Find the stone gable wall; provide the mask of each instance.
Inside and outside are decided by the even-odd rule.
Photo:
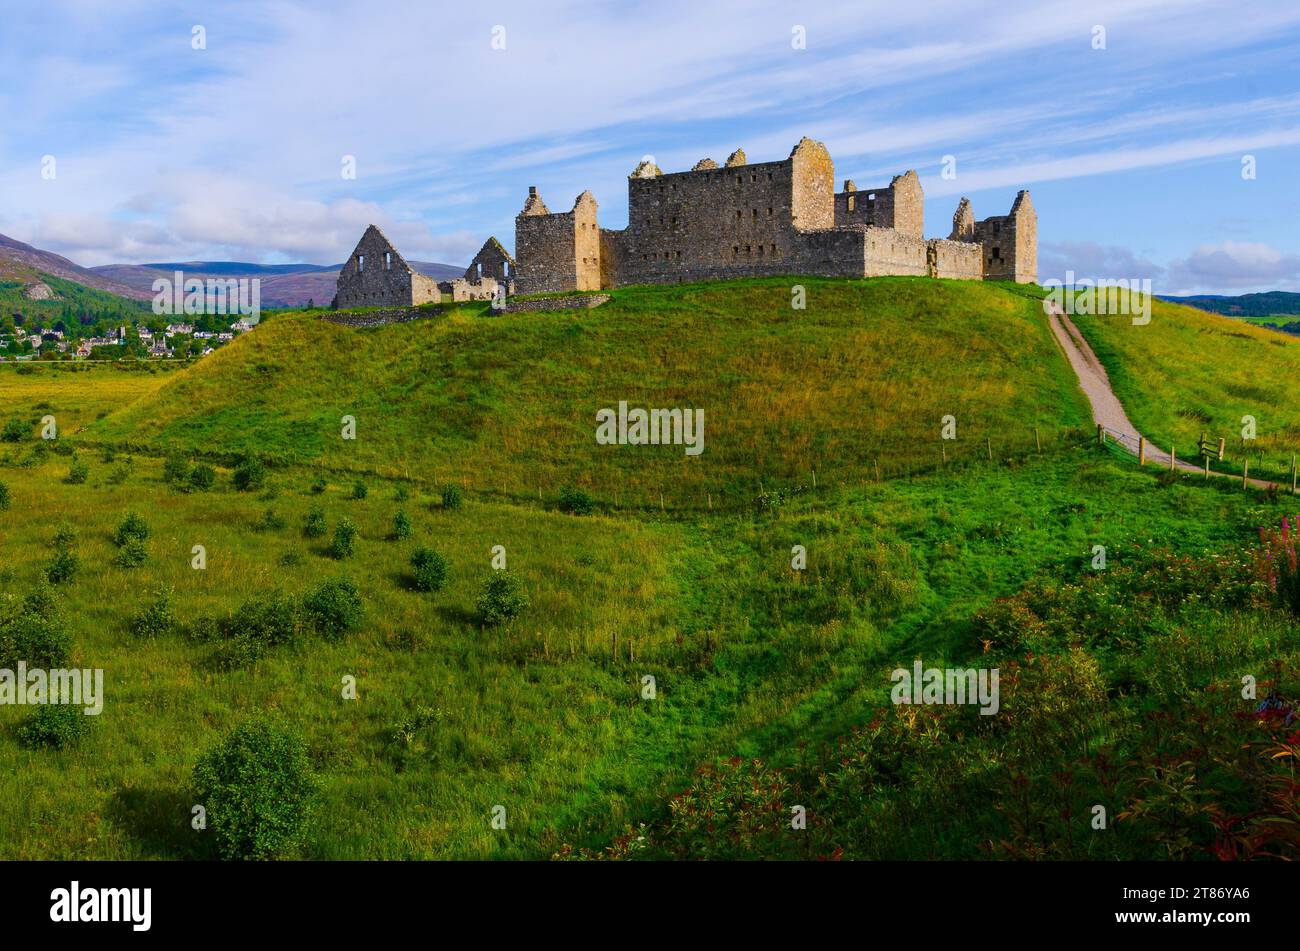
[[[337,306],[342,309],[373,306],[409,306],[438,301],[439,297],[436,281],[414,272],[378,229],[371,227],[364,235],[354,251],[340,271],[337,288]]]
[[[516,234],[517,288],[519,294],[550,293],[577,289],[578,282],[576,225],[573,212],[538,215],[520,214],[516,219]]]

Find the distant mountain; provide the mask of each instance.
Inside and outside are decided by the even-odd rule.
[[[36,273],[48,274],[92,288],[132,299],[142,300],[152,298],[152,293],[142,293],[139,289],[114,279],[112,275],[105,275],[79,266],[66,258],[51,252],[41,250],[0,234],[0,280],[21,280],[28,284],[38,280]]]
[[[313,300],[317,306],[327,306],[335,295],[337,279],[342,265],[317,265],[305,264],[263,265],[235,262],[178,262],[135,265],[106,265],[91,269],[97,276],[129,287],[152,298],[153,281],[161,277],[170,279],[177,270],[183,272],[186,278],[249,279],[260,279],[261,306],[271,308],[300,308]],[[408,261],[415,271],[438,280],[448,280],[464,276],[465,267],[431,262]]]
[[[1162,299],[1231,317],[1263,317],[1277,315],[1300,315],[1300,293],[1274,291],[1236,296],[1216,295],[1201,295],[1181,297],[1162,296]]]

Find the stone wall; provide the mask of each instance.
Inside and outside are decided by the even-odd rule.
[[[930,262],[930,276],[951,279],[969,279],[978,280],[983,278],[983,257],[982,248],[979,244],[942,239],[932,239],[927,242]]]
[[[337,287],[337,306],[341,309],[376,306],[410,306],[439,301],[439,294],[435,280],[414,272],[379,229],[372,224],[366,231],[340,272]]]
[[[529,198],[524,209],[516,218],[516,239],[515,256],[517,263],[516,283],[520,294],[557,292],[576,289],[577,283],[575,222],[573,212],[550,214],[534,187],[530,187]]]
[[[1037,253],[1036,214],[1027,191],[1020,191],[1014,203],[1011,213],[1005,216],[994,216],[975,223],[975,238],[983,247],[983,275],[985,279],[1031,283],[1037,281]]]
[[[895,229],[908,236],[919,238],[924,237],[924,198],[922,186],[915,171],[910,171],[895,177],[887,188],[860,189],[851,181],[845,181],[845,191],[834,195],[834,222],[837,227],[873,227]]]
[[[587,294],[562,297],[552,297],[530,300],[507,299],[504,308],[494,309],[494,313],[504,312],[508,313],[521,312],[542,312],[581,309],[591,309],[599,306],[611,299],[609,294]]]
[[[871,227],[864,230],[866,240],[864,277],[891,275],[916,275],[925,276],[929,274],[927,244],[925,240],[898,232],[887,228]]]
[[[409,308],[390,308],[357,314],[330,314],[319,316],[321,320],[350,327],[361,328],[378,326],[395,323],[399,323],[436,316],[442,312],[437,309],[420,309],[411,307]]]

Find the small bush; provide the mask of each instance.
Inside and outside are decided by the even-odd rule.
[[[11,504],[11,493],[7,484],[0,480],[0,511],[7,510]]]
[[[594,510],[595,504],[591,496],[581,489],[567,486],[561,489],[559,503],[561,511],[575,515],[588,515]]]
[[[114,467],[110,472],[107,478],[108,484],[116,486],[124,483],[129,476],[131,470],[129,464],[125,463],[121,463]]]
[[[218,620],[217,625],[222,636],[228,640],[247,638],[267,646],[278,646],[292,641],[300,631],[302,619],[299,605],[292,599],[277,592],[263,597],[257,597],[247,600],[232,614]]]
[[[530,602],[522,583],[518,577],[506,570],[493,571],[484,586],[477,605],[482,621],[486,625],[495,625],[514,618],[528,608]]]
[[[174,455],[165,458],[163,469],[163,478],[165,482],[173,486],[182,487],[188,480],[190,474],[188,462],[182,457]]]
[[[272,508],[267,508],[255,526],[255,530],[260,531],[275,531],[282,530],[286,525],[285,519],[281,516]]]
[[[22,660],[31,668],[66,668],[70,658],[72,640],[63,617],[56,607],[54,591],[49,587],[39,587],[20,602],[10,598],[0,604],[0,667],[12,670]]]
[[[71,581],[79,569],[80,565],[80,559],[70,548],[60,547],[55,552],[45,569],[46,578],[50,584],[55,585],[61,584]]]
[[[190,487],[196,490],[202,491],[211,489],[215,485],[216,475],[215,469],[210,465],[199,463],[189,473],[188,480]]]
[[[321,538],[327,533],[327,526],[324,509],[318,505],[312,505],[305,518],[303,526],[303,535],[308,538]]]
[[[233,485],[239,491],[254,491],[263,487],[266,480],[266,470],[262,463],[254,457],[249,456],[239,463],[232,474]]]
[[[193,777],[199,800],[204,804],[219,856],[226,860],[269,859],[286,853],[300,843],[317,784],[302,737],[273,720],[261,719],[245,723],[230,734],[220,745],[203,756],[195,766]]]
[[[358,481],[354,485],[351,498],[355,500],[362,500],[366,498],[368,494],[368,489],[365,483]]]
[[[336,559],[344,559],[352,556],[354,552],[354,545],[357,529],[354,523],[349,519],[345,517],[340,520],[335,529],[329,549],[329,554]]]
[[[392,537],[396,540],[403,540],[409,538],[412,533],[412,523],[410,518],[404,510],[399,510],[394,517],[393,530]]]
[[[323,475],[319,475],[311,482],[310,489],[311,493],[316,494],[320,494],[326,492],[327,484],[325,477]]]
[[[360,624],[364,615],[363,603],[356,585],[347,579],[337,579],[325,582],[304,597],[302,605],[304,622],[318,633],[330,639],[336,639],[357,628]]]
[[[154,600],[143,608],[132,620],[130,624],[131,632],[137,637],[148,640],[152,640],[173,634],[181,627],[173,611],[173,597],[170,589],[160,588],[155,594]]]
[[[113,566],[121,568],[134,568],[143,565],[148,559],[148,550],[143,542],[133,538],[122,545],[113,560]]]
[[[399,484],[394,491],[394,501],[401,502],[407,501],[410,497],[410,493],[408,487],[403,484]]]
[[[448,561],[433,548],[422,547],[413,552],[410,562],[415,574],[415,588],[420,591],[432,592],[442,589],[445,585],[449,567]]]
[[[17,730],[17,738],[20,745],[29,749],[49,748],[54,749],[63,749],[77,743],[88,730],[90,717],[85,714],[83,706],[64,704],[47,704],[38,708]]]
[[[282,567],[300,567],[303,563],[303,557],[296,551],[291,550],[283,553],[277,560],[277,564]]]
[[[463,504],[463,494],[460,487],[453,484],[449,484],[443,488],[441,497],[442,499],[442,507],[446,510],[456,510],[461,508]]]
[[[30,427],[25,423],[18,419],[11,419],[6,422],[2,432],[0,430],[0,440],[7,442],[18,442],[23,440],[29,436],[30,432]]]
[[[119,525],[113,537],[114,544],[120,548],[124,546],[131,541],[136,541],[142,543],[150,537],[151,531],[147,523],[138,513],[130,512]]]
[[[84,484],[88,479],[89,468],[87,464],[74,460],[70,466],[68,474],[64,480],[66,484]]]

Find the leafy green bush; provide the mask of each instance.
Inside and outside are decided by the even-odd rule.
[[[410,518],[404,510],[399,510],[394,517],[393,530],[392,537],[396,540],[403,540],[409,538],[412,533],[412,523]]]
[[[235,487],[238,491],[254,491],[261,488],[265,484],[266,478],[266,471],[264,466],[256,457],[248,456],[236,467],[232,474],[232,480]]]
[[[150,640],[173,634],[181,627],[173,609],[173,597],[171,589],[160,588],[155,593],[154,600],[145,606],[132,620],[130,624],[131,633],[140,638]]]
[[[194,767],[194,784],[200,801],[204,804],[219,855],[226,860],[267,859],[286,854],[300,843],[317,784],[303,740],[297,733],[270,719],[257,719],[238,727],[217,747],[203,756]]]
[[[302,603],[302,613],[305,624],[327,638],[336,639],[358,628],[364,616],[364,606],[357,587],[351,580],[341,578],[325,582],[305,596]]]
[[[215,469],[211,466],[200,462],[189,472],[188,481],[191,488],[202,491],[211,489],[215,485],[216,475]]]
[[[0,511],[7,510],[11,504],[11,492],[6,482],[0,481]]]
[[[329,554],[336,559],[344,559],[352,556],[354,552],[354,544],[357,531],[355,524],[345,516],[340,521],[335,529],[329,549]]]
[[[246,600],[235,612],[217,621],[217,627],[222,636],[228,640],[247,638],[267,646],[278,646],[289,642],[295,638],[301,629],[302,617],[299,605],[290,597],[275,592],[269,595]]]
[[[591,514],[595,507],[594,501],[590,495],[581,489],[567,486],[561,489],[559,503],[560,511],[576,515],[586,515]]]
[[[68,582],[75,576],[80,566],[80,559],[69,547],[58,547],[45,569],[45,575],[50,584],[55,585]]]
[[[20,419],[11,419],[6,422],[2,432],[0,430],[0,440],[7,442],[18,442],[27,438],[30,433],[30,427]]]
[[[326,478],[322,475],[318,475],[312,482],[310,486],[310,491],[314,494],[320,494],[326,491],[327,485]]]
[[[410,496],[410,492],[408,488],[405,484],[399,484],[394,491],[394,501],[401,502],[407,501]]]
[[[485,583],[477,605],[482,621],[485,625],[495,625],[514,618],[528,608],[530,601],[520,579],[506,569],[493,572]]]
[[[68,474],[64,480],[66,484],[83,484],[87,481],[89,470],[88,464],[74,460],[70,466]]]
[[[85,714],[83,706],[64,704],[47,704],[38,708],[17,730],[17,738],[20,745],[29,749],[49,748],[62,749],[72,745],[82,738],[88,730],[90,717]]]
[[[324,509],[319,505],[312,505],[305,518],[303,526],[303,535],[308,538],[316,538],[323,537],[327,531],[327,526]]]
[[[189,465],[183,457],[176,455],[170,455],[164,460],[163,471],[163,478],[166,483],[179,487],[183,486],[187,481],[190,474]]]
[[[267,508],[259,520],[254,527],[256,531],[277,531],[283,529],[286,525],[285,519],[281,516],[272,508]]]
[[[0,601],[0,667],[12,670],[16,668],[18,662],[23,661],[31,668],[65,668],[70,660],[72,640],[64,618],[57,608],[53,588],[41,587],[33,591],[20,601],[10,595]]]
[[[410,560],[411,565],[415,572],[415,580],[414,585],[417,590],[429,592],[440,590],[444,587],[449,569],[449,563],[442,555],[432,548],[422,547],[414,551]]]
[[[147,523],[138,513],[130,512],[119,525],[113,537],[114,544],[120,548],[133,540],[142,543],[150,537],[151,531]]]
[[[125,542],[119,549],[113,560],[113,566],[120,568],[134,568],[139,567],[147,561],[149,556],[147,547],[142,541],[132,538]]]
[[[449,484],[443,488],[441,496],[443,509],[448,510],[456,510],[461,508],[463,504],[463,494],[461,488],[454,484]]]
[[[359,481],[354,484],[351,498],[355,500],[361,500],[366,498],[368,494],[368,488],[364,482]]]

